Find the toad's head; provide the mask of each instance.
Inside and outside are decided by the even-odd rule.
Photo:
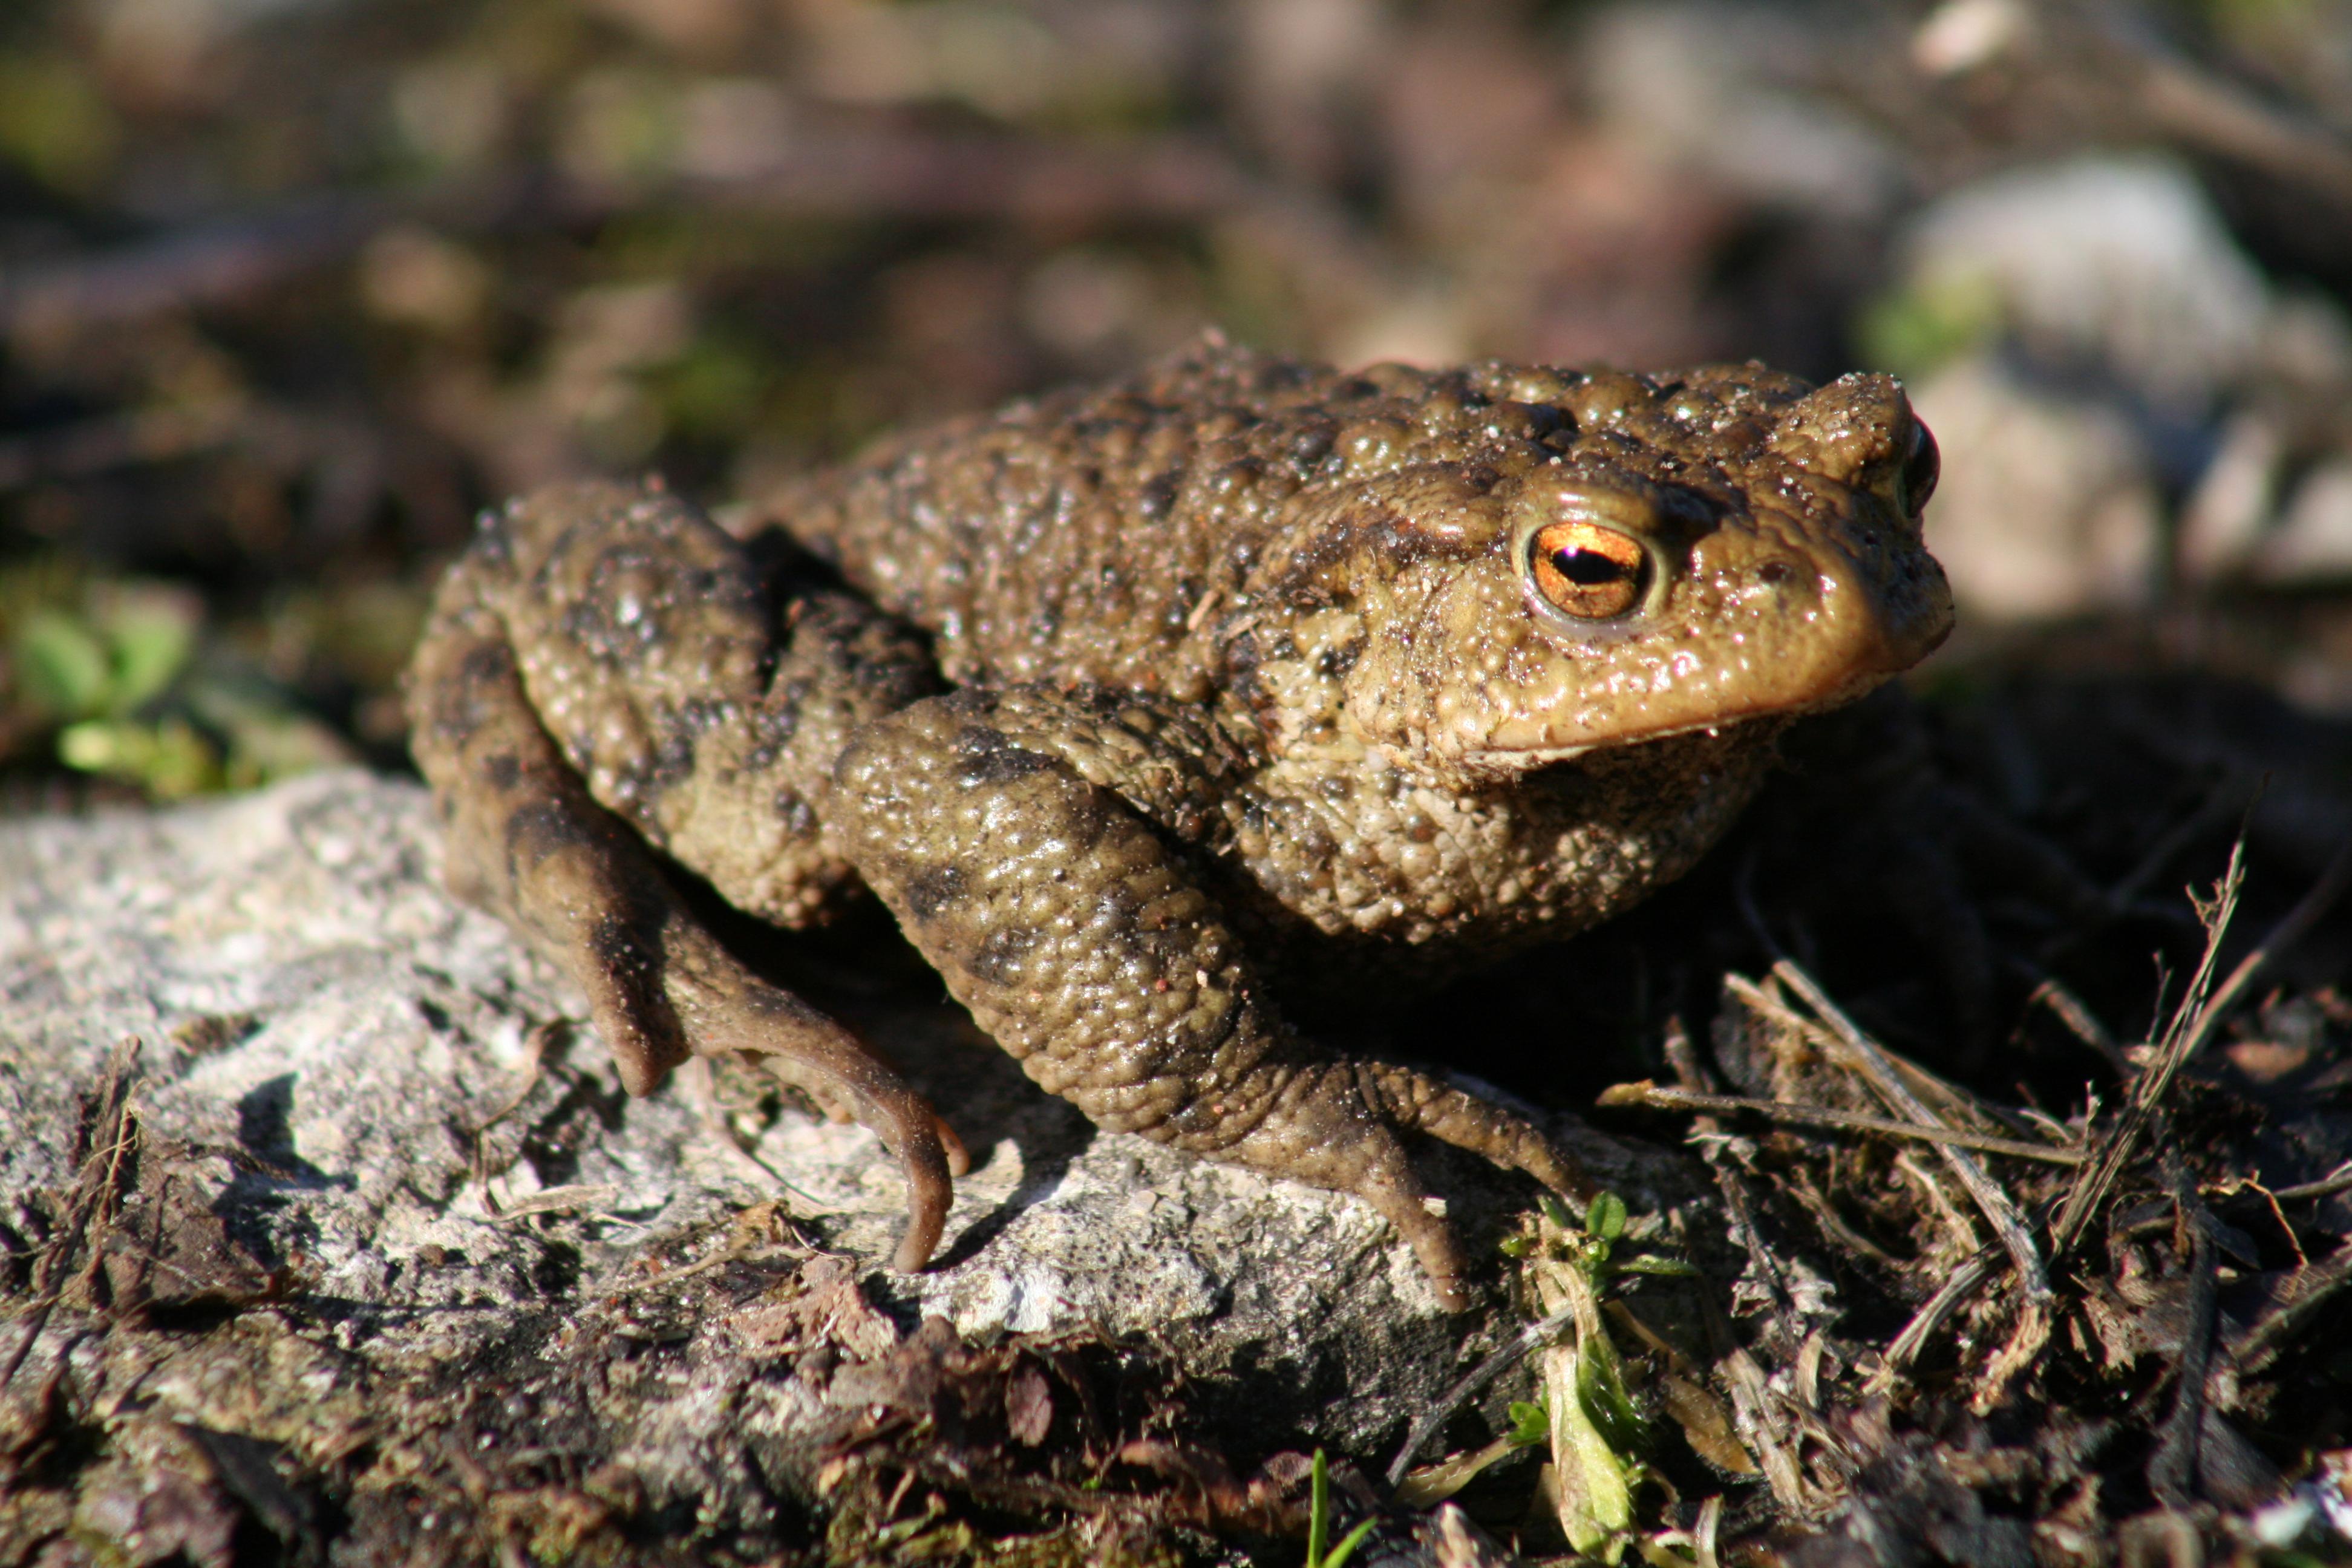
[[[1653,376],[1524,371],[1525,390],[1567,422],[1542,448],[1405,465],[1329,500],[1327,521],[1352,545],[1330,553],[1361,631],[1342,682],[1351,727],[1408,765],[1464,783],[1494,782],[1586,753],[1847,703],[1927,655],[1949,632],[1953,613],[1943,573],[1924,544],[1921,511],[1937,479],[1936,446],[1893,378],[1856,374],[1819,388],[1750,364]]]

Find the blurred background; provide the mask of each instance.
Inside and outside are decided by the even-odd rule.
[[[1869,366],[1906,376],[1947,455],[1929,538],[1954,574],[1965,617],[1948,668],[1995,654],[2242,676],[2316,719],[2352,710],[2352,5],[2332,0],[1790,5],[1351,0],[11,0],[0,8],[0,810],[233,788],[341,758],[402,763],[397,676],[431,579],[486,503],[558,476],[657,468],[709,503],[895,426],[1131,366],[1213,324],[1250,342],[1346,362],[1510,357],[1641,367],[1752,355],[1817,378]]]

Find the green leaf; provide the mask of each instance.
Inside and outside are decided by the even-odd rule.
[[[1614,1347],[1604,1331],[1592,1336],[1579,1348],[1577,1393],[1591,1420],[1607,1436],[1612,1447],[1623,1454],[1637,1454],[1648,1447],[1648,1424],[1623,1387],[1621,1364]]]
[[[1341,1568],[1377,1523],[1377,1517],[1363,1520],[1344,1538],[1313,1568]]]
[[[68,721],[93,717],[105,708],[112,683],[109,659],[100,639],[79,620],[50,607],[32,611],[16,632],[16,655],[27,695],[53,717]]]
[[[123,766],[136,747],[136,729],[102,720],[91,720],[69,725],[58,734],[57,744],[59,760],[79,772],[110,773]]]
[[[1549,1418],[1543,1405],[1530,1402],[1512,1402],[1508,1406],[1508,1414],[1513,1425],[1509,1436],[1511,1444],[1520,1447],[1532,1446],[1544,1442],[1549,1436]]]
[[[1589,1235],[1602,1241],[1613,1243],[1623,1235],[1627,1220],[1627,1208],[1622,1200],[1612,1193],[1603,1192],[1592,1197],[1585,1216],[1584,1228]]]
[[[1638,1254],[1621,1261],[1611,1263],[1610,1268],[1612,1272],[1671,1278],[1699,1278],[1702,1271],[1688,1261],[1653,1255]]]
[[[1633,1521],[1632,1478],[1628,1465],[1592,1420],[1578,1388],[1585,1380],[1581,1363],[1589,1359],[1571,1347],[1562,1347],[1556,1356],[1566,1361],[1570,1373],[1567,1379],[1547,1378],[1547,1399],[1550,1408],[1554,1480],[1560,1525],[1571,1546],[1580,1552],[1597,1553],[1616,1545]],[[1622,1552],[1612,1549],[1605,1554],[1612,1562]]]
[[[110,703],[116,714],[129,713],[161,693],[184,669],[194,650],[200,612],[184,595],[164,591],[126,591],[114,595],[101,616],[101,624],[110,644],[114,673]]]
[[[209,742],[183,718],[170,717],[157,724],[110,719],[88,720],[67,727],[58,737],[58,757],[67,766],[134,784],[157,800],[177,799],[217,789],[222,782],[218,758]]]
[[[1543,1215],[1560,1229],[1565,1230],[1571,1228],[1572,1223],[1566,1210],[1556,1196],[1548,1193],[1538,1194],[1538,1204]]]
[[[1306,1568],[1321,1568],[1328,1527],[1328,1479],[1326,1456],[1319,1447],[1313,1455],[1310,1478],[1310,1512]]]

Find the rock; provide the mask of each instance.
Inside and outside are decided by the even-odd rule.
[[[836,973],[821,996],[905,1066],[973,1149],[938,1266],[913,1278],[881,1271],[902,1220],[899,1176],[871,1135],[721,1082],[763,1173],[727,1149],[672,1088],[630,1101],[563,983],[495,922],[442,894],[426,800],[415,785],[341,770],[217,804],[0,825],[0,1230],[17,1284],[47,1302],[29,1343],[0,1329],[0,1368],[21,1360],[16,1388],[63,1378],[104,1450],[74,1507],[121,1514],[201,1562],[219,1557],[221,1488],[274,1531],[324,1488],[373,1552],[488,1516],[464,1466],[519,1454],[493,1491],[533,1496],[521,1541],[536,1555],[611,1527],[783,1532],[819,1491],[839,1503],[843,1445],[919,1390],[994,1377],[1012,1436],[1027,1443],[1069,1415],[1079,1361],[1020,1362],[1037,1335],[1117,1363],[1117,1405],[1188,1382],[1194,1426],[1259,1457],[1287,1442],[1373,1454],[1516,1321],[1507,1310],[1444,1315],[1388,1226],[1357,1201],[1188,1159],[1131,1136],[1101,1134],[1029,1084],[919,973],[898,992]],[[1462,1159],[1430,1164],[1471,1245],[1487,1248],[1528,1194]],[[1571,1131],[1574,1147],[1638,1207],[1682,1167]],[[0,1400],[0,1496],[13,1428],[37,1416]]]
[[[2337,456],[2315,468],[2295,486],[2284,506],[2277,528],[2264,538],[2250,562],[2252,576],[2259,582],[2284,584],[2339,584],[2352,577],[2352,456]]]
[[[1948,576],[1964,616],[1989,621],[2028,620],[2144,605],[2153,597],[2160,543],[2160,507],[2152,458],[2134,425],[2105,403],[2033,384],[1996,357],[1969,355],[1913,388],[1915,405],[1942,448],[1942,479],[1927,510],[1927,539]]]
[[[2145,605],[2166,544],[2161,494],[2180,494],[2173,558],[2179,583],[2199,588],[2236,581],[2294,586],[2340,578],[2349,562],[2335,430],[2352,385],[2352,326],[2335,301],[2267,279],[2240,247],[2189,171],[2160,157],[2132,154],[2023,168],[1978,182],[1937,200],[1912,220],[1896,244],[1898,280],[1864,323],[1884,361],[1939,367],[1922,378],[1919,403],[1945,448],[1945,484],[1930,514],[1931,539],[1973,612],[1987,618],[2029,619]],[[1967,20],[1997,8],[1953,5],[1937,15]]]
[[[1806,84],[1831,69],[1820,35],[1780,7],[1706,0],[1665,5],[1644,0],[1599,8],[1582,21],[1573,56],[1599,122],[1672,167],[1702,173],[1727,190],[1766,207],[1851,219],[1876,219],[1900,197],[1903,183],[1900,163],[1885,137]]]
[[[2000,174],[1945,196],[1914,218],[1898,244],[1902,292],[1948,315],[1977,313],[2009,330],[2038,358],[2054,366],[2095,365],[2134,394],[2192,416],[2258,365],[2273,306],[2266,280],[2233,239],[2192,174],[2164,159],[2143,155],[2092,158]]]
[[[2287,489],[2283,504],[2271,506],[2286,465],[2283,444],[2268,422],[2251,416],[2239,420],[2186,510],[2180,548],[2186,574],[2198,582],[2215,582],[2236,576],[2266,586],[2302,587],[2329,586],[2352,580],[2352,455],[2331,454],[2308,468]]]

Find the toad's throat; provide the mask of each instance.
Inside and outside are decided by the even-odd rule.
[[[1735,740],[1741,746],[1769,737],[1795,718],[1843,706],[1863,697],[1890,678],[1885,672],[1857,672],[1851,679],[1809,699],[1730,709],[1691,720],[1622,730],[1528,727],[1518,733],[1500,730],[1487,744],[1466,752],[1466,760],[1474,766],[1523,775],[1562,764],[1591,765],[1598,760],[1622,756],[1653,762],[1665,745],[1699,740]]]

